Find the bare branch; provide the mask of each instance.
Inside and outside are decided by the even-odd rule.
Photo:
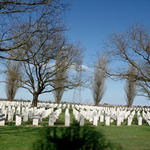
[[[111,54],[113,60],[118,64],[122,63],[122,65],[112,68],[113,72],[110,72],[109,70],[108,75],[110,76],[114,76],[121,79],[128,79],[129,75],[127,72],[127,67],[129,64],[134,68],[136,69],[136,73],[133,78],[138,85],[138,92],[140,92],[140,96],[143,92],[144,96],[146,94],[148,98],[150,94],[150,69],[149,71],[150,65],[150,36],[148,32],[143,26],[139,25],[133,25],[127,32],[120,34],[113,34],[113,36],[111,39],[110,44],[108,44],[111,49],[109,52],[109,54]]]

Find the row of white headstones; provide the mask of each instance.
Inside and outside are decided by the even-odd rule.
[[[75,118],[78,122],[79,122],[80,126],[84,126],[86,120],[93,124],[94,126],[98,126],[98,123],[105,123],[106,126],[108,126],[115,121],[117,126],[121,126],[122,123],[126,120],[127,120],[127,124],[128,126],[132,125],[133,119],[137,114],[138,125],[141,126],[143,121],[142,122],[143,118],[150,126],[150,108],[138,107],[126,108],[128,107],[104,107],[100,106],[100,107],[86,105],[68,104],[38,103],[38,107],[31,107],[31,102],[18,102],[0,101],[0,126],[5,126],[6,119],[9,123],[15,121],[15,126],[19,126],[24,122],[28,122],[29,118],[32,119],[32,124],[33,126],[37,126],[39,125],[39,121],[42,122],[42,119],[49,117],[48,125],[53,127],[56,121],[59,117],[62,112],[63,109],[65,109],[65,116],[64,125],[66,126],[70,126],[70,115],[69,111],[71,107],[72,109],[73,114]]]
[[[99,122],[101,123],[105,123],[106,126],[111,126],[109,125],[115,121],[117,126],[121,126],[122,123],[127,120],[127,124],[128,126],[132,125],[133,120],[136,114],[137,116],[137,121],[138,121],[137,125],[141,126],[143,121],[142,122],[143,118],[150,126],[150,109],[148,108],[136,108],[118,107],[111,107],[113,108],[107,107],[103,107],[85,106],[80,106],[76,105],[75,108],[77,109],[73,109],[73,113],[75,116],[76,120],[78,120],[82,125],[83,119],[89,120],[88,121],[92,123],[93,123],[94,126],[97,126]]]

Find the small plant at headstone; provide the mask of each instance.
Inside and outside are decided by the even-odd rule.
[[[142,122],[144,126],[149,126],[146,120],[144,119],[143,118]]]
[[[137,125],[138,125],[137,115],[136,113],[133,119],[132,124]]]
[[[15,123],[13,122],[7,122],[6,125],[11,126],[15,126]]]

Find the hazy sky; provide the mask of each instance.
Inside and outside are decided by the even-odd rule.
[[[69,30],[66,33],[68,40],[73,41],[71,42],[76,42],[80,41],[85,49],[83,63],[89,67],[92,68],[94,62],[96,58],[97,52],[99,53],[103,50],[104,42],[108,40],[109,36],[114,32],[122,32],[127,30],[132,24],[139,23],[143,24],[146,28],[150,29],[150,0],[66,0],[71,4],[70,9],[66,12],[65,17],[65,23]],[[107,90],[102,103],[119,104],[125,104],[124,81],[120,81],[118,82],[108,79],[106,84]],[[78,89],[73,91],[65,93],[63,100],[66,101],[72,101],[93,103],[91,90],[87,89],[83,89],[81,94]],[[33,98],[28,92],[23,90],[19,90],[17,94],[16,98],[31,99]],[[139,97],[135,99],[134,105],[150,105],[150,99],[149,101],[142,97]],[[46,95],[40,96],[40,99],[46,100],[53,99],[51,95],[44,94]],[[5,97],[4,87],[1,83],[0,89],[2,97]]]

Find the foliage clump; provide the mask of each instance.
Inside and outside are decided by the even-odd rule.
[[[39,140],[35,143],[34,142],[33,149],[36,150],[60,150],[64,149],[69,150],[119,150],[123,149],[119,146],[112,145],[111,143],[106,140],[104,136],[101,132],[96,130],[95,128],[87,126],[80,127],[77,123],[75,123],[71,126],[69,127],[47,127],[43,129],[42,129],[40,134],[41,136]]]

